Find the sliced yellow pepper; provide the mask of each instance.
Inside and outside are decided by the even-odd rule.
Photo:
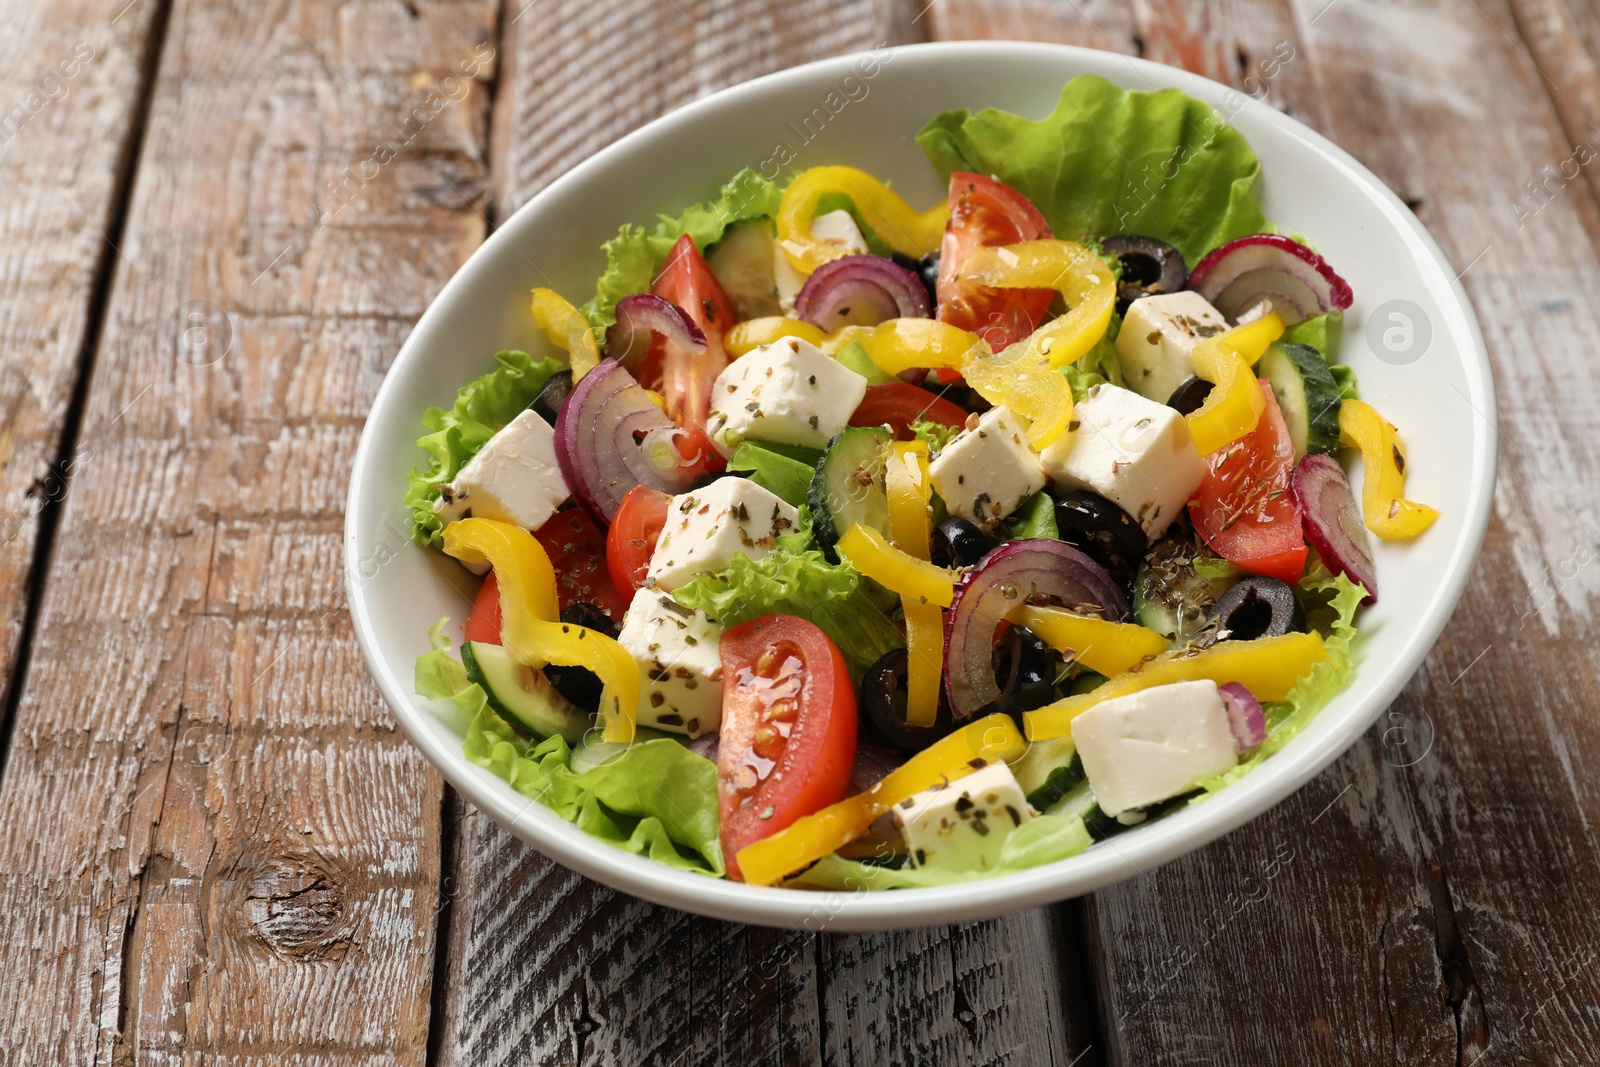
[[[888,320],[871,328],[847,327],[838,332],[841,348],[851,340],[859,341],[876,364],[888,374],[897,375],[913,368],[962,370],[974,357],[989,354],[988,346],[976,335],[933,319],[898,318]]]
[[[1386,541],[1414,537],[1426,530],[1439,515],[1437,509],[1405,499],[1405,456],[1396,429],[1369,404],[1360,400],[1346,399],[1341,404],[1339,414],[1341,441],[1361,450],[1364,467],[1363,502],[1364,523],[1373,533]]]
[[[838,247],[811,237],[811,222],[823,197],[832,192],[850,197],[863,221],[897,251],[919,259],[939,249],[949,216],[948,202],[944,199],[920,214],[878,180],[862,170],[846,166],[824,166],[809,169],[793,180],[783,194],[776,221],[779,244],[795,269],[805,275],[844,254]]]
[[[928,475],[929,445],[926,441],[893,442],[887,460],[885,481],[891,535],[898,548],[919,560],[927,560],[930,554],[929,513],[932,486]],[[901,598],[906,622],[908,669],[906,722],[915,727],[933,726],[936,722],[944,653],[944,614],[939,606],[908,595]]]
[[[772,316],[748,320],[738,323],[728,330],[724,337],[724,348],[730,356],[737,357],[786,337],[797,337],[825,350],[830,340],[829,335],[813,324],[782,316]]]
[[[737,862],[746,882],[757,885],[772,885],[862,836],[876,818],[902,801],[928,789],[958,779],[990,762],[1015,760],[1027,749],[1013,721],[1004,714],[994,714],[969,724],[938,741],[883,778],[875,787],[799,819],[778,833],[748,845],[737,853]]]
[[[1089,249],[1072,242],[1044,238],[1001,247],[976,247],[961,265],[960,276],[987,288],[1053,289],[1063,295],[1069,311],[1040,327],[1025,342],[1028,356],[1045,358],[1056,370],[1072,363],[1090,351],[1107,332],[1115,301],[1115,280],[1111,269]]]
[[[501,641],[507,652],[517,661],[537,669],[549,664],[586,667],[600,678],[604,687],[600,704],[604,741],[631,742],[634,737],[640,686],[639,668],[632,654],[614,640],[597,631],[559,621],[555,573],[545,549],[528,531],[508,523],[472,517],[447,524],[442,534],[445,553],[470,564],[489,563],[499,584],[502,619]]]
[[[599,348],[590,323],[571,303],[549,288],[535,288],[532,292],[532,312],[537,324],[553,344],[567,353],[574,383],[600,362]]]
[[[1136,624],[1115,622],[1045,606],[1022,605],[1006,615],[1009,621],[1025,627],[1056,650],[1069,655],[1090,669],[1109,677],[1128,670],[1146,658],[1158,655],[1168,648],[1166,639],[1151,629]]]
[[[1242,641],[1222,641],[1205,650],[1186,649],[1169,652],[1117,675],[1089,693],[1070,696],[1023,715],[1029,741],[1070,736],[1072,719],[1103,701],[1174,682],[1208,679],[1221,683],[1241,682],[1260,702],[1282,700],[1315,664],[1328,658],[1322,637],[1315,633],[1290,633],[1279,636]]]
[[[860,572],[878,582],[886,588],[903,596],[944,607],[952,603],[955,576],[951,571],[915,557],[894,547],[879,531],[859,524],[852,524],[839,539],[836,547],[838,552]]]
[[[1185,417],[1197,451],[1202,456],[1208,456],[1232,442],[1254,431],[1265,408],[1265,399],[1253,369],[1266,350],[1283,332],[1285,325],[1278,312],[1271,312],[1261,318],[1213,337],[1203,339],[1194,346],[1193,355],[1197,376],[1213,383],[1214,387],[1200,408]]]
[[[1065,377],[1051,366],[1048,357],[1029,351],[1026,343],[1019,343],[996,355],[979,354],[960,369],[968,385],[993,404],[1005,406],[1028,421],[1027,437],[1029,445],[1036,451],[1042,451],[1065,433],[1069,427],[1073,410],[1073,399],[1070,386]]]

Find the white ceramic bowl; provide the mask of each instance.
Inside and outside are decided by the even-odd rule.
[[[1342,753],[1400,692],[1444,627],[1468,577],[1486,525],[1495,471],[1495,404],[1491,374],[1479,329],[1455,272],[1409,209],[1360,163],[1300,123],[1200,76],[1119,55],[1058,46],[990,42],[910,46],[878,53],[879,69],[868,79],[849,55],[788,70],[707,97],[659,119],[595,155],[541,192],[488,240],[445,288],[402,348],[376,398],[356,457],[346,528],[346,580],[356,634],[381,691],[405,730],[454,787],[520,838],[580,873],[649,900],[724,919],[778,926],[862,930],[973,920],[1079,895],[1147,871],[1221,836],[1285,798]],[[623,852],[584,834],[460,755],[465,725],[454,711],[413,695],[412,662],[427,647],[425,629],[442,614],[463,619],[474,583],[454,563],[410,544],[400,500],[406,471],[420,459],[418,417],[429,405],[447,405],[458,387],[489,368],[498,348],[546,349],[529,316],[527,292],[539,284],[585,300],[603,261],[598,246],[624,224],[708,198],[729,175],[793,150],[782,169],[845,162],[886,178],[915,206],[931,202],[945,191],[912,136],[944,108],[993,106],[1037,118],[1051,111],[1065,82],[1087,72],[1135,89],[1175,87],[1214,105],[1247,137],[1261,159],[1263,205],[1282,231],[1307,235],[1352,284],[1357,301],[1347,314],[1340,357],[1358,370],[1362,394],[1400,427],[1409,451],[1409,494],[1442,510],[1437,524],[1413,544],[1377,545],[1382,601],[1364,614],[1356,678],[1289,746],[1215,798],[1053,865],[992,880],[891,893],[825,894],[756,887],[689,874]],[[1425,355],[1406,366],[1379,359],[1367,339],[1374,309],[1396,298],[1415,304],[1433,337]],[[802,123],[832,92],[847,102],[819,131]]]

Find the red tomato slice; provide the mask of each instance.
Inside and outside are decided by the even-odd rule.
[[[994,178],[970,172],[954,172],[951,177],[948,197],[951,217],[942,242],[939,274],[936,287],[938,320],[981,335],[995,352],[1030,335],[1046,314],[1055,295],[1052,290],[988,289],[956,281],[959,269],[973,249],[980,246],[998,246],[1052,236],[1049,226],[1034,205],[1021,193]]]
[[[677,305],[700,327],[707,339],[706,351],[698,354],[658,339],[661,350],[661,388],[669,415],[682,427],[703,428],[708,414],[712,384],[728,362],[722,341],[725,331],[735,323],[733,305],[687,233],[674,245],[652,287],[652,293]]]
[[[722,847],[730,878],[740,879],[736,858],[739,850],[844,797],[849,787],[857,740],[856,696],[841,653],[815,625],[794,616],[768,615],[726,630],[720,644],[724,691],[718,758],[718,792]]]
[[[1248,571],[1294,583],[1301,577],[1307,555],[1300,515],[1287,489],[1295,465],[1293,445],[1269,383],[1260,379],[1267,404],[1255,431],[1207,457],[1209,472],[1187,507],[1196,531],[1212,550]]]
[[[608,531],[606,542],[606,557],[611,578],[615,587],[630,597],[642,586],[660,533],[666,522],[668,505],[671,499],[668,494],[644,485],[637,485],[626,494]]]
[[[464,628],[466,640],[470,642],[501,645],[502,614],[497,580],[492,570],[484,580],[475,598]]]
[[[952,402],[907,382],[897,381],[868,386],[865,397],[850,419],[850,426],[877,426],[887,424],[894,428],[896,439],[909,441],[912,437],[909,427],[913,421],[929,421],[951,426],[963,426],[969,413]]]
[[[534,534],[548,554],[557,577],[557,594],[559,607],[564,610],[573,602],[581,601],[596,605],[619,623],[629,603],[613,583],[607,566],[606,535],[584,508],[574,507],[557,513]]]

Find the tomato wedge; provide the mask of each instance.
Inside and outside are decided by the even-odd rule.
[[[1212,550],[1250,572],[1294,583],[1301,577],[1308,554],[1298,509],[1287,489],[1295,465],[1293,445],[1269,382],[1259,380],[1267,404],[1254,431],[1206,457],[1208,472],[1187,508],[1196,531]]]
[[[614,620],[620,621],[632,594],[624,597],[612,580],[607,566],[606,534],[584,508],[575,507],[559,512],[534,533],[549,557],[557,578],[557,594],[559,607],[564,610],[573,602],[587,602],[600,608]]]
[[[718,758],[718,801],[722,847],[730,878],[740,879],[735,857],[741,849],[844,797],[849,787],[857,740],[856,696],[843,657],[828,637],[814,625],[795,616],[767,615],[726,630],[720,644],[724,691]]]
[[[1049,226],[1035,206],[1021,193],[994,178],[970,172],[956,172],[951,175],[949,191],[950,220],[942,242],[936,291],[939,321],[979,334],[996,352],[1030,335],[1046,314],[1055,295],[1052,290],[989,289],[956,280],[961,267],[972,250],[980,246],[999,246],[1053,236]]]
[[[464,627],[466,640],[471,642],[500,645],[502,620],[498,582],[492,570],[484,580],[474,600]]]
[[[690,236],[686,234],[674,245],[652,287],[652,293],[677,305],[700,327],[707,339],[706,351],[698,354],[658,338],[656,345],[661,350],[660,389],[666,400],[666,411],[680,426],[703,429],[708,413],[712,384],[728,362],[723,343],[724,332],[736,322],[732,302],[716,279]],[[654,388],[642,375],[639,380],[649,388]],[[654,350],[644,363],[650,363]]]
[[[915,421],[929,421],[951,426],[963,426],[969,414],[956,404],[908,382],[896,381],[868,386],[865,397],[848,422],[852,426],[877,426],[886,424],[892,427],[898,440],[910,440],[913,436],[908,426]]]
[[[666,522],[670,495],[642,484],[634,487],[626,494],[608,531],[606,542],[606,557],[612,581],[617,589],[630,598],[642,586],[660,533]]]

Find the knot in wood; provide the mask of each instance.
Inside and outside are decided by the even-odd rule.
[[[245,881],[246,914],[254,934],[270,951],[282,958],[307,961],[341,958],[355,943],[342,888],[331,874],[308,857],[274,857],[263,862]]]

